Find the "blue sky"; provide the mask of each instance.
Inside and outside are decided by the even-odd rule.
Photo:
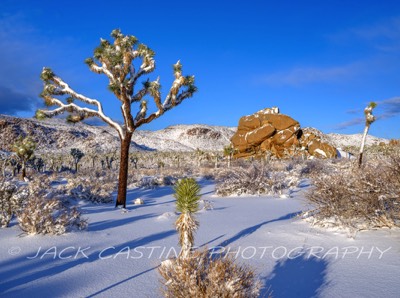
[[[156,52],[157,68],[150,79],[160,76],[164,96],[173,80],[171,65],[180,59],[185,74],[194,74],[199,91],[195,96],[141,129],[160,129],[169,125],[201,123],[215,125],[235,126],[242,115],[251,114],[265,107],[278,106],[282,112],[299,121],[302,127],[313,126],[325,132],[358,133],[363,129],[363,108],[371,101],[379,102],[375,113],[379,119],[371,126],[371,134],[387,138],[400,138],[400,1],[250,1],[94,1],[2,0],[0,6],[0,113],[30,117],[43,102],[38,96],[42,86],[39,76],[43,66],[48,66],[78,92],[101,100],[108,115],[117,120],[121,120],[119,103],[106,88],[107,82],[103,76],[90,72],[83,61],[91,56],[101,37],[106,39],[114,28],[120,28],[123,33],[134,35]]]

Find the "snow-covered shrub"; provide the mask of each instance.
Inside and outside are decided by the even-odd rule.
[[[160,180],[161,180],[161,185],[168,186],[172,186],[176,184],[179,179],[180,178],[178,178],[174,176],[169,176],[169,175],[167,176],[162,176]]]
[[[202,209],[203,210],[212,210],[214,209],[214,205],[213,202],[209,200],[203,200],[205,199],[201,200],[200,199],[200,204],[201,202],[203,206]]]
[[[60,200],[54,198],[55,196],[53,191],[50,186],[49,182],[44,175],[32,181],[29,185],[29,196],[24,202],[21,209],[17,216],[20,228],[25,232],[29,234],[51,234],[60,235],[75,227],[79,229],[85,229],[87,226],[87,222],[85,219],[81,219],[79,211],[75,208],[70,209],[64,206]]]
[[[69,193],[73,198],[81,200],[89,201],[95,203],[109,203],[113,202],[112,194],[116,188],[116,182],[111,180],[111,181],[105,176],[96,177],[96,176],[80,176],[69,180],[66,187],[69,191]]]
[[[137,186],[142,188],[149,189],[153,189],[159,186],[172,186],[176,184],[176,183],[179,179],[178,177],[174,176],[166,175],[168,176],[162,175],[158,175],[156,176],[144,176],[138,181]]]
[[[139,181],[137,185],[139,187],[147,189],[153,189],[160,185],[158,183],[158,178],[155,176],[143,176]]]
[[[304,161],[304,163],[300,165],[300,173],[302,176],[311,177],[319,176],[330,171],[332,167],[329,161],[328,160],[318,159],[310,159],[312,160],[308,160]]]
[[[53,234],[58,235],[63,234],[70,229],[75,227],[81,230],[87,228],[87,221],[81,218],[80,213],[76,208],[68,209],[62,205],[60,201],[55,199],[49,199],[39,196],[31,195],[24,205],[23,210],[19,213],[18,218],[19,225],[22,230],[28,234]]]
[[[247,168],[240,167],[230,168],[225,170],[220,173],[217,179],[216,190],[217,195],[223,196],[236,195],[252,195],[271,194],[269,195],[281,194],[285,190],[298,185],[299,179],[297,173],[288,171],[283,172],[279,171],[275,172],[271,168],[254,163]]]
[[[17,185],[9,181],[0,180],[0,227],[3,228],[8,227],[9,224],[13,216],[17,214],[21,208],[22,202],[27,198],[28,194],[27,189],[19,189]]]
[[[237,264],[234,259],[230,257],[222,256],[217,258],[210,256],[207,250],[193,252],[189,258],[180,258],[164,261],[161,265],[158,270],[162,278],[162,292],[164,297],[177,298],[197,297],[198,298],[224,297],[228,298],[232,297],[245,298],[258,297],[260,293],[261,285],[254,272],[251,268],[246,266]]]
[[[356,169],[352,168],[333,171],[331,173],[318,176],[315,176],[313,181],[314,187],[306,194],[307,199],[315,205],[316,209],[307,213],[313,219],[315,224],[323,225],[340,226],[356,230],[375,228],[400,226],[400,156],[398,155],[388,159],[381,159],[377,162],[371,163],[370,161],[363,169]]]

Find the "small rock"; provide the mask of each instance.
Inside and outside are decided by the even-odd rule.
[[[138,198],[134,200],[134,205],[143,205],[144,203],[144,201],[140,198]]]

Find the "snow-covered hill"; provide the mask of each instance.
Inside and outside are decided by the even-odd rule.
[[[21,135],[24,136],[29,135],[33,137],[38,144],[38,152],[44,152],[49,151],[53,152],[60,151],[66,152],[73,148],[77,148],[88,151],[106,152],[116,150],[120,147],[118,136],[115,131],[111,128],[107,126],[94,126],[83,123],[73,124],[67,124],[63,119],[49,119],[45,121],[39,121],[35,119],[25,119],[0,115],[0,150],[4,150],[9,151],[16,138]],[[192,125],[180,125],[170,126],[164,129],[155,131],[139,130],[135,132],[132,141],[132,150],[182,151],[192,151],[198,149],[205,151],[210,151],[223,150],[223,147],[230,143],[230,139],[236,131],[236,127],[215,126],[207,125],[196,124]],[[346,146],[358,146],[361,141],[361,134],[347,135],[332,133],[326,135],[314,128],[304,128],[320,135],[321,135],[323,140],[328,142],[337,147],[342,148]],[[381,142],[387,142],[388,140],[371,136],[367,136],[367,145],[377,144]]]
[[[326,135],[331,144],[338,148],[343,148],[347,146],[356,146],[356,147],[360,146],[361,141],[362,137],[362,134],[355,134],[347,135],[334,133],[330,133]],[[387,139],[375,137],[370,135],[368,135],[366,139],[366,144],[367,146],[376,145],[382,142],[387,143],[388,141]]]
[[[49,151],[68,151],[72,148],[76,148],[101,152],[117,150],[120,145],[117,133],[111,128],[107,126],[94,126],[83,123],[71,124],[67,124],[63,119],[48,119],[44,121],[39,121],[35,119],[25,119],[0,115],[0,149],[9,151],[17,136],[32,136],[38,144],[38,149],[40,152]],[[181,151],[192,151],[197,149],[211,151],[218,150],[222,150],[224,146],[229,145],[229,140],[234,133],[236,128],[232,128],[219,126],[199,125],[175,125],[156,131],[137,130],[133,136],[131,148],[135,150]]]

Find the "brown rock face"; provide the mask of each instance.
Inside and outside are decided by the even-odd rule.
[[[265,154],[269,152],[272,155],[278,158],[285,158],[295,156],[305,155],[308,157],[312,156],[320,158],[332,158],[337,156],[336,149],[329,144],[322,141],[320,137],[310,132],[304,133],[300,128],[299,122],[286,115],[280,114],[277,108],[268,108],[251,115],[240,118],[237,131],[231,139],[232,144],[236,151],[235,157],[238,158]]]

